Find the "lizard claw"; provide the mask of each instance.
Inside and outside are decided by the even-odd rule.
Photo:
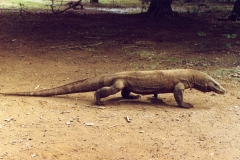
[[[184,103],[180,106],[178,107],[183,108],[189,109],[194,107],[192,104],[188,103]]]
[[[100,101],[100,97],[98,93],[96,91],[94,95],[95,103],[97,105],[105,105]]]
[[[96,106],[97,105],[103,106],[104,105],[103,101],[102,103],[98,97],[96,97],[95,102]]]
[[[102,101],[99,101],[95,102],[95,104],[100,106],[104,106],[104,103],[100,102]]]

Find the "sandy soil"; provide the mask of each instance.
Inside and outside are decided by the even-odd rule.
[[[240,99],[239,88],[240,67],[239,37],[228,39],[222,34],[238,34],[240,26],[238,22],[219,22],[207,15],[191,16],[182,15],[177,18],[165,20],[158,20],[138,15],[86,14],[70,13],[62,15],[53,15],[41,13],[27,13],[21,18],[18,13],[2,13],[0,24],[0,88],[1,92],[24,91],[30,91],[54,87],[82,79],[121,71],[184,68],[192,68],[208,73],[224,86],[228,92],[224,95],[218,95],[214,93],[202,93],[193,89],[185,91],[184,101],[194,104],[193,109],[186,109],[178,108],[172,94],[159,95],[158,99],[154,100],[149,96],[143,96],[137,100],[123,100],[119,93],[104,99],[105,107],[100,107],[93,105],[93,92],[51,97],[36,97],[0,96],[0,135],[1,139],[0,150],[0,159],[114,159],[118,160],[157,159],[223,159],[227,160],[240,159]],[[131,119],[131,123],[126,121],[127,115]],[[231,48],[226,46],[226,42],[231,44]]]

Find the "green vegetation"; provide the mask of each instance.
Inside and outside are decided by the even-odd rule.
[[[0,3],[0,7],[3,8],[10,8],[8,7],[17,8],[22,8],[22,5],[26,6],[24,7],[39,8],[46,8],[45,4],[46,5],[48,3],[50,3],[50,0],[2,0]]]
[[[206,37],[206,34],[202,31],[200,32],[198,32],[198,36],[201,37]]]
[[[236,38],[238,34],[224,34],[222,35],[228,39],[235,39]]]
[[[41,8],[45,9],[52,3],[51,0],[1,0],[0,3],[0,8],[21,8],[23,4],[25,7],[32,8]],[[109,5],[117,7],[118,6],[137,6],[142,2],[138,0],[103,0],[99,0],[99,5],[104,4],[109,4]],[[89,0],[82,0],[84,4],[85,3],[89,3]],[[54,3],[59,3],[62,1],[60,0],[59,0]]]
[[[214,7],[213,8],[214,13],[215,12],[219,12],[223,10],[221,6],[216,6]]]
[[[225,44],[227,48],[231,48],[231,39],[235,39],[238,35],[239,34],[223,34],[223,36],[227,38],[229,42],[228,42]]]

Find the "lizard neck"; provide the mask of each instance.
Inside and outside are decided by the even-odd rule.
[[[209,90],[208,83],[208,76],[205,74],[198,74],[193,76],[193,82],[192,80],[193,85],[193,89],[194,88],[200,91],[205,92],[209,92],[212,90]]]

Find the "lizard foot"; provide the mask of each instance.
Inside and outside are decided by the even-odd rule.
[[[152,98],[157,99],[158,99],[158,94],[154,94]]]
[[[100,101],[96,101],[95,104],[100,106],[104,106],[104,103]]]
[[[124,97],[122,98],[129,99],[138,99],[142,96],[138,95],[130,95],[126,97]]]
[[[105,105],[99,100],[101,99],[99,93],[95,92],[94,97],[96,106],[97,105],[102,105],[100,106]]]
[[[188,103],[182,103],[182,105],[178,107],[189,109],[194,107],[192,104]]]
[[[138,99],[142,97],[139,95],[131,95],[127,98],[130,99]]]

